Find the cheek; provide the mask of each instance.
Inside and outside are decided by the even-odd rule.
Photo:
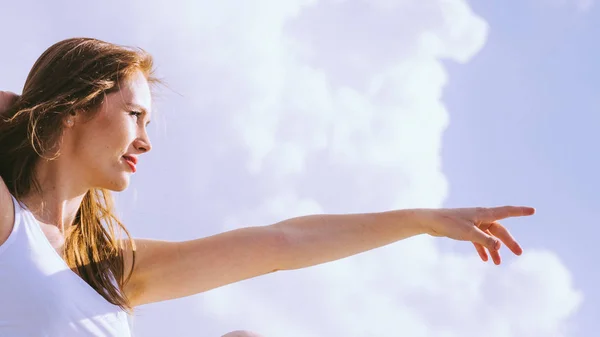
[[[104,116],[98,120],[98,124],[94,132],[98,140],[102,139],[106,149],[115,146],[122,146],[122,143],[132,142],[135,136],[135,126],[132,120],[128,120],[128,116],[113,116],[112,118]]]
[[[106,159],[105,156],[115,156],[128,149],[128,145],[135,139],[135,129],[128,124],[126,120],[113,118],[112,120],[108,118],[101,118],[94,123],[86,126],[86,128],[82,129],[75,141],[74,149],[78,156],[85,161],[97,162],[101,158]]]

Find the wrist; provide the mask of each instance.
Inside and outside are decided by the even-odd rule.
[[[427,209],[402,209],[400,210],[392,211],[395,218],[395,222],[401,224],[406,230],[409,236],[414,236],[424,234],[431,234],[430,227],[428,225],[429,221],[427,221],[428,215],[431,211]]]

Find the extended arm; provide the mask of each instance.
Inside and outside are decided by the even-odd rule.
[[[293,218],[271,226],[281,231],[286,239],[285,249],[280,255],[277,269],[286,270],[298,269],[329,262],[347,257],[377,248],[413,236],[425,233],[424,227],[420,225],[417,212],[413,210],[403,210],[378,213],[350,214],[332,214],[312,215]]]
[[[280,270],[298,269],[340,259],[392,243],[414,235],[426,234],[473,242],[482,249],[487,248],[493,256],[498,254],[501,240],[516,254],[520,254],[522,250],[507,230],[496,221],[507,217],[530,215],[535,211],[528,207],[500,207],[496,208],[479,208],[422,210],[402,210],[376,213],[329,215],[312,215],[289,219],[269,226],[243,228],[196,240],[181,242],[169,242],[146,240],[136,240],[137,247],[136,264],[131,282],[126,291],[137,305],[187,296],[257,276]]]

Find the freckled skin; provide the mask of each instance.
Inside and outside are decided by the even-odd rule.
[[[148,83],[142,74],[138,73],[131,79],[122,84],[120,91],[108,95],[97,111],[93,113],[93,118],[86,117],[85,112],[76,115],[74,124],[65,130],[61,146],[61,160],[69,163],[71,167],[78,168],[72,173],[90,186],[105,188],[115,191],[123,191],[129,184],[131,170],[123,158],[125,154],[139,155],[150,150],[151,146],[146,130],[146,125],[150,118],[149,114],[136,116],[130,111],[141,112],[140,106],[149,113],[151,109],[151,91]],[[128,103],[136,104],[140,107],[130,107]]]

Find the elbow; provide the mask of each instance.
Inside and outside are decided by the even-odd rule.
[[[270,245],[273,249],[270,255],[274,258],[272,258],[271,266],[269,269],[269,273],[273,273],[279,271],[288,269],[287,267],[287,263],[291,245],[289,237],[286,232],[282,227],[275,225],[271,225],[266,227],[268,230],[271,244]]]

